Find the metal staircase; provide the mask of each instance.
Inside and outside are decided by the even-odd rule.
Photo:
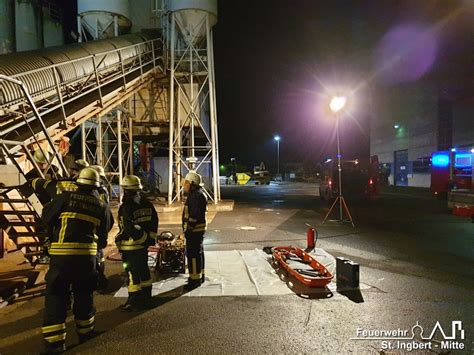
[[[15,250],[21,250],[28,261],[34,266],[38,261],[46,233],[46,228],[40,219],[42,206],[37,197],[25,191],[26,175],[31,168],[37,177],[45,177],[46,172],[53,178],[59,178],[50,166],[57,165],[64,178],[68,174],[54,141],[90,118],[103,115],[119,105],[158,77],[165,77],[163,57],[163,44],[161,35],[150,34],[148,35],[130,35],[102,41],[94,41],[89,43],[33,52],[28,56],[18,53],[0,57],[0,227],[15,245]],[[34,162],[32,152],[38,148],[49,153],[50,158],[45,169],[41,171],[39,166]],[[7,170],[13,170],[14,179],[13,183],[3,174]]]
[[[25,96],[25,105],[30,105],[29,110],[35,114],[35,120],[28,120],[26,115],[23,117],[30,132],[35,149],[40,149],[44,153],[48,152],[49,159],[43,171],[36,163],[28,145],[24,142],[11,141],[0,139],[0,146],[1,150],[0,163],[9,166],[10,170],[17,174],[16,184],[8,186],[0,186],[0,204],[4,207],[0,212],[0,226],[5,232],[16,247],[13,251],[21,251],[28,262],[35,266],[42,254],[42,248],[47,232],[47,227],[43,223],[41,219],[42,206],[35,194],[26,192],[32,188],[28,188],[26,177],[28,166],[31,166],[35,176],[44,177],[47,172],[51,178],[59,178],[58,172],[51,168],[54,163],[58,165],[62,171],[63,176],[67,176],[67,171],[57,150],[32,99],[29,95],[24,84],[11,78],[2,77],[2,79],[20,87]],[[34,121],[41,127],[42,139],[36,134],[33,125]]]

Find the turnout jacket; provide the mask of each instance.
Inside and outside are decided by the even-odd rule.
[[[42,219],[46,225],[52,228],[51,243],[49,250],[49,255],[97,255],[97,248],[103,249],[107,244],[107,236],[108,232],[111,228],[110,211],[108,205],[100,201],[97,191],[88,189],[78,188],[77,191],[66,191],[56,197],[49,203],[44,206],[42,215]]]
[[[31,181],[31,185],[34,191],[38,197],[41,203],[44,204],[50,201],[59,195],[66,191],[77,191],[78,187],[74,180],[51,180],[40,178],[36,178]]]
[[[206,216],[207,208],[207,199],[201,187],[195,190],[190,192],[186,200],[183,211],[182,218],[182,225],[185,235],[189,233],[199,233],[203,234],[207,228]]]
[[[124,200],[118,211],[119,225],[119,232],[116,237],[115,241],[117,246],[120,251],[125,251],[142,250],[155,243],[155,239],[157,234],[159,219],[153,204],[144,198],[140,196],[139,200],[137,201],[132,198],[128,198]]]

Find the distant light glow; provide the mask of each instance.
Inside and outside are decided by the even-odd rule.
[[[474,153],[474,148],[472,148],[471,151],[471,153]]]
[[[329,158],[327,159],[326,159],[325,163],[328,163],[332,161],[332,160],[333,159]]]
[[[451,148],[451,152],[456,152],[456,148]]]
[[[338,153],[337,158],[342,158],[342,156],[343,155],[339,154]]]
[[[347,100],[348,99],[344,96],[334,96],[331,100],[329,105],[331,110],[331,111],[335,112],[335,113],[340,111],[345,107]]]
[[[437,32],[424,25],[411,23],[404,23],[392,28],[384,35],[375,51],[376,65],[379,79],[388,83],[396,83],[416,81],[424,75],[429,72],[436,59],[438,51],[438,43]]]
[[[280,141],[281,139],[282,138],[278,135],[274,136],[274,138],[275,141]]]
[[[393,127],[395,128],[393,129],[399,129],[400,127],[400,125],[399,124],[395,124]]]
[[[432,157],[432,165],[436,167],[445,167],[449,165],[450,161],[450,159],[449,154],[445,153],[434,153]]]

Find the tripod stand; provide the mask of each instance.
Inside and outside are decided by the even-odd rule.
[[[345,200],[342,191],[342,176],[341,157],[340,146],[339,123],[339,116],[340,115],[336,114],[336,127],[337,145],[337,149],[338,155],[337,153],[338,163],[338,179],[339,179],[338,183],[339,187],[338,191],[338,195],[331,207],[323,219],[322,224],[324,224],[327,219],[333,211],[339,201],[339,221],[342,225],[345,222],[343,218],[343,208],[349,220],[348,221],[355,227],[353,220]]]

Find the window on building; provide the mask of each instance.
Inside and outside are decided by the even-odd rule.
[[[422,157],[412,162],[412,167],[413,173],[430,173],[431,163],[431,158],[429,157]]]

